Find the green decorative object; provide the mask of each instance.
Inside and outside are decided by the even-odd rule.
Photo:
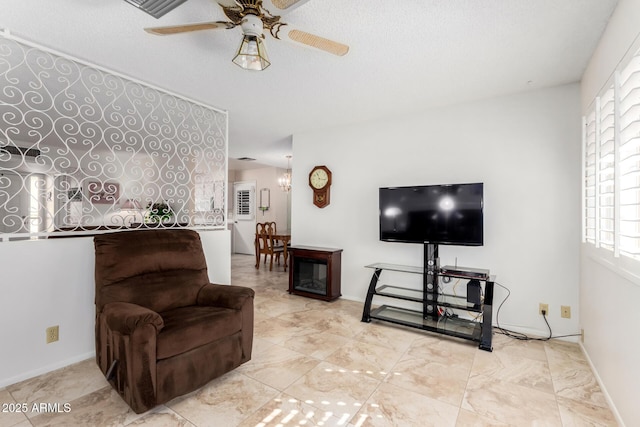
[[[173,217],[174,213],[171,209],[167,203],[161,202],[157,202],[155,203],[149,203],[147,206],[147,212],[145,216],[145,223],[161,223],[169,221]]]

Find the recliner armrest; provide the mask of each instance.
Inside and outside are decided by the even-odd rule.
[[[230,285],[219,285],[209,283],[201,288],[197,297],[197,304],[203,306],[213,306],[222,307],[239,310],[245,305],[247,299],[251,299],[254,297],[255,293],[253,289],[245,287]]]
[[[164,327],[164,322],[161,316],[157,313],[149,309],[136,304],[121,302],[113,302],[105,305],[102,312],[109,328],[124,335],[130,335],[139,327],[149,324],[154,325],[158,332]]]

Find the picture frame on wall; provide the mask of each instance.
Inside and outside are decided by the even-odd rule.
[[[115,182],[90,182],[88,186],[89,199],[92,204],[116,204],[119,199],[119,183]]]

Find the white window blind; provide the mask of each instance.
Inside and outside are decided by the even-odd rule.
[[[613,251],[615,238],[615,168],[614,109],[614,89],[612,85],[599,100],[598,135],[597,187],[598,209],[597,217],[599,224],[598,246]]]
[[[237,219],[253,219],[253,209],[252,202],[253,198],[251,190],[248,189],[236,190],[236,203],[235,205],[236,209],[235,214]]]
[[[619,95],[620,109],[619,113],[620,145],[619,151],[620,163],[620,253],[636,258],[640,258],[640,52],[637,52],[625,68],[621,70],[619,79],[620,83]]]
[[[584,235],[585,241],[596,244],[596,115],[594,110],[586,119],[585,128],[586,128],[585,137],[585,153],[584,168],[585,172],[584,181],[584,228],[585,226]]]
[[[634,259],[640,260],[640,51],[638,51],[623,68],[616,71],[613,84],[607,87],[601,95],[595,99],[592,109],[583,120],[583,241],[613,253],[614,257],[623,256]]]

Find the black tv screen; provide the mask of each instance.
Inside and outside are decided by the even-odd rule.
[[[394,242],[447,244],[452,245],[483,246],[483,183],[471,183],[469,184],[429,185],[405,187],[388,187],[379,189],[379,210],[380,240]]]

